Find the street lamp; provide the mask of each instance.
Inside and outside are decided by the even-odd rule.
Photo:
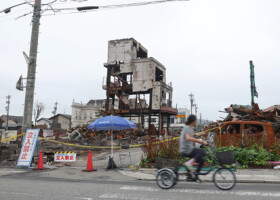
[[[7,13],[11,12],[11,8],[12,8],[25,4],[27,4],[27,2],[23,2],[23,3],[12,6],[1,11],[0,12],[1,14],[3,12],[7,14]]]
[[[80,11],[88,10],[99,9],[99,7],[97,6],[87,6],[83,7],[77,7],[77,10]]]

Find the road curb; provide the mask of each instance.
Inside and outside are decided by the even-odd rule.
[[[119,172],[123,175],[131,177],[139,180],[152,181],[156,181],[156,169],[148,169],[148,170],[140,168],[138,171],[125,171],[119,170]],[[278,180],[274,179],[270,179],[268,178],[269,176],[266,177],[266,175],[259,175],[259,177],[254,177],[258,175],[237,175],[236,173],[236,182],[239,183],[267,183],[278,184],[280,183],[280,179]],[[206,182],[213,182],[212,180],[212,176],[203,178],[203,176],[201,176],[201,179]],[[186,179],[184,178],[179,178],[180,181],[184,181]],[[147,171],[149,173],[144,173],[143,171]]]

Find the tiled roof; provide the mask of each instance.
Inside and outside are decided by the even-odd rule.
[[[60,115],[65,117],[66,118],[71,119],[71,115],[63,114],[58,114],[54,116],[49,118],[50,119],[52,119]]]
[[[15,116],[9,115],[8,119],[9,117],[9,120],[11,120],[18,124],[22,124],[23,120],[23,117],[21,116]],[[0,118],[5,121],[6,121],[6,117],[8,117],[6,115],[2,115]]]

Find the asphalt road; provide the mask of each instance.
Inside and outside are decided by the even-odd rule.
[[[180,199],[189,200],[237,200],[235,199],[243,200],[275,200],[280,198],[280,184],[237,184],[235,188],[229,192],[225,192],[218,189],[211,183],[201,183],[203,184],[180,182],[172,189],[168,190],[163,190],[158,188],[155,182],[147,181],[138,181],[134,180],[116,181],[102,179],[90,180],[64,179],[51,177],[39,177],[34,174],[34,176],[23,176],[19,174],[14,174],[12,175],[0,176],[0,200],[76,200],[115,199],[138,200],[182,200]]]

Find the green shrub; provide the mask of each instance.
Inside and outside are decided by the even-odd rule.
[[[267,161],[279,161],[280,159],[280,154],[274,152],[270,152],[260,146],[261,147],[256,146],[252,146],[248,148],[243,148],[231,146],[229,147],[223,147],[215,148],[213,153],[218,152],[229,151],[233,151],[234,156],[235,160],[241,163],[242,167],[242,168],[246,168],[250,165],[255,165],[264,166],[268,165]],[[212,162],[211,158],[207,152],[207,162]]]
[[[266,161],[280,161],[279,146],[279,142],[273,146],[269,147],[271,148],[265,149],[260,145],[256,145],[252,143],[248,147],[244,148],[232,146],[226,147],[217,147],[213,149],[214,156],[218,152],[229,151],[233,151],[234,157],[236,161],[240,162],[242,166],[239,168],[248,168],[248,166],[253,165],[264,166],[268,165]],[[180,162],[185,162],[190,158],[181,158],[179,152],[179,140],[161,141],[152,139],[148,139],[142,147],[144,153],[144,157],[140,163],[140,167],[147,167],[151,166],[147,163],[154,163],[156,158],[160,158],[177,160]],[[210,149],[206,148],[207,155],[206,160],[207,163],[211,163],[212,159],[209,154],[209,150]],[[213,158],[217,161],[216,157]]]
[[[153,139],[150,139],[146,141],[142,147],[142,150],[144,154],[145,160],[143,157],[142,160],[144,162],[154,162],[156,158],[161,158],[178,160],[180,159],[179,148],[179,141],[177,140],[166,140],[162,141]]]

